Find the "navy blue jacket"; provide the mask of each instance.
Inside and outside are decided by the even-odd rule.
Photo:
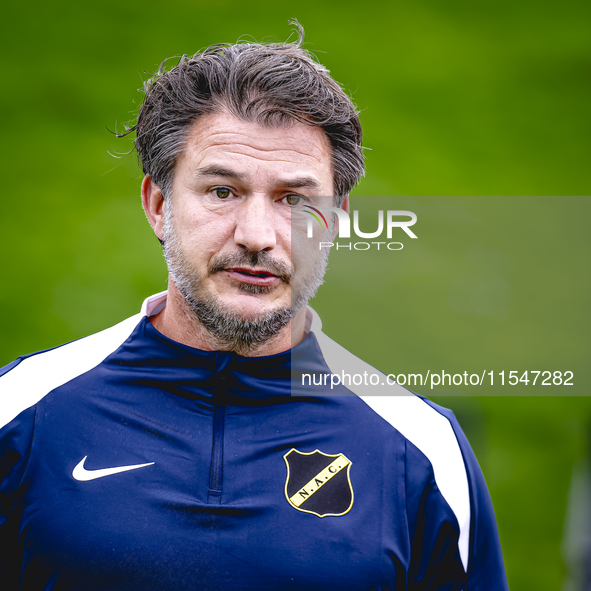
[[[0,590],[317,590],[507,590],[507,586],[492,505],[480,469],[452,413],[395,385],[363,391],[363,386],[301,386],[324,375],[369,371],[378,373],[324,335],[316,316],[307,337],[291,351],[268,357],[246,358],[227,352],[203,352],[175,342],[158,333],[146,316],[159,312],[166,302],[161,294],[146,301],[143,312],[105,331],[48,351],[20,358],[0,371]]]

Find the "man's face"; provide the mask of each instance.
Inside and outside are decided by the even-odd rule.
[[[303,205],[332,206],[333,182],[330,147],[324,132],[319,128],[296,123],[285,127],[263,127],[255,123],[247,123],[228,114],[221,113],[200,117],[190,130],[186,149],[176,166],[172,193],[166,206],[164,233],[165,253],[173,281],[206,328],[230,347],[247,350],[269,338],[289,322],[292,316],[313,294],[322,280],[326,266],[326,249],[318,249],[318,240],[326,239],[319,231],[315,241],[305,238],[305,217],[301,212]],[[298,244],[296,254],[291,242]]]

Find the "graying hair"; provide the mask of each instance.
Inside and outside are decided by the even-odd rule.
[[[178,64],[169,70],[165,70],[166,59],[156,74],[144,83],[145,96],[135,125],[128,127],[120,136],[136,132],[135,147],[143,170],[162,190],[165,198],[171,194],[175,165],[184,150],[191,125],[198,117],[225,109],[238,118],[265,126],[281,126],[296,122],[323,128],[332,150],[333,188],[338,206],[363,175],[362,131],[356,107],[327,69],[316,61],[308,51],[301,48],[305,31],[297,21],[292,21],[299,31],[296,43],[272,44],[246,43],[213,45],[189,58],[182,56]]]

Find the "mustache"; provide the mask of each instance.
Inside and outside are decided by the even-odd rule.
[[[292,275],[291,266],[273,257],[264,251],[259,251],[249,252],[246,251],[237,253],[220,255],[211,260],[208,269],[210,275],[229,268],[238,267],[250,267],[265,271],[278,277],[286,284],[290,284]]]

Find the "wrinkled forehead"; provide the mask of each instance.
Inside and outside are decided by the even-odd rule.
[[[239,171],[248,174],[256,170],[264,170],[268,173],[275,171],[283,173],[287,171],[312,174],[317,177],[319,183],[332,185],[332,161],[330,144],[324,131],[320,127],[306,125],[295,121],[283,122],[278,125],[261,125],[255,122],[247,122],[226,113],[203,115],[192,124],[187,137],[186,148],[177,165],[179,167],[199,168],[216,163],[226,162],[243,169]]]

